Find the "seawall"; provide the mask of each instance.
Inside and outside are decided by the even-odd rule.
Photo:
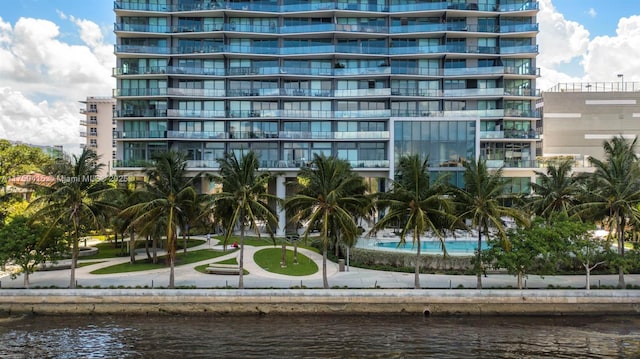
[[[41,289],[22,290],[9,289],[0,291],[0,315],[34,314],[39,315],[99,315],[103,314],[138,315],[179,314],[189,315],[314,314],[353,314],[428,315],[441,316],[456,315],[640,315],[640,290],[634,290],[500,290],[436,290],[390,289],[353,290],[347,289],[314,290],[252,289],[241,290],[169,289]]]

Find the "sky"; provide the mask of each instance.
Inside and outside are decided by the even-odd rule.
[[[0,0],[0,44],[0,137],[40,145],[63,145],[66,152],[78,153],[85,138],[80,138],[80,120],[86,118],[78,112],[84,105],[79,102],[90,96],[111,96],[116,81],[111,75],[115,65],[113,24],[115,20],[112,0]],[[538,37],[539,53],[537,61],[541,76],[537,81],[537,88],[544,91],[559,83],[592,82],[640,81],[640,0],[539,0],[540,8],[538,19],[540,33]]]

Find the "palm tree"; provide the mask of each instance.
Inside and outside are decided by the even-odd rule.
[[[452,202],[446,195],[449,191],[449,186],[445,177],[440,177],[431,183],[428,165],[428,158],[423,159],[417,155],[405,155],[400,158],[396,178],[389,192],[380,194],[377,203],[378,208],[382,210],[388,209],[384,217],[373,226],[372,233],[383,229],[394,223],[401,223],[399,246],[405,244],[407,235],[411,234],[413,246],[417,248],[414,285],[416,289],[420,289],[420,282],[421,234],[429,231],[437,236],[446,256],[446,248],[441,230],[443,226],[451,228],[456,219],[453,213],[454,208]]]
[[[175,276],[174,272],[177,235],[177,228],[183,219],[186,210],[195,200],[197,195],[193,183],[200,176],[186,176],[186,161],[183,154],[171,151],[164,153],[160,153],[154,156],[152,165],[146,168],[144,172],[148,180],[138,192],[140,202],[125,209],[121,214],[124,216],[133,215],[134,219],[131,224],[142,234],[153,233],[158,225],[162,224],[165,228],[167,259],[170,267],[169,288],[175,288]]]
[[[528,222],[523,211],[504,205],[504,201],[508,200],[512,196],[506,193],[506,182],[502,175],[502,168],[490,173],[484,160],[480,159],[476,162],[464,162],[465,171],[463,175],[464,187],[456,190],[455,200],[459,206],[460,212],[459,219],[470,219],[472,227],[476,228],[478,241],[476,266],[477,278],[477,288],[482,289],[482,263],[481,248],[483,234],[489,237],[492,229],[498,237],[505,249],[509,249],[509,244],[505,225],[502,218],[506,217],[514,219],[520,225]]]
[[[310,164],[299,171],[296,185],[298,190],[297,194],[288,198],[283,206],[292,214],[291,223],[308,223],[302,236],[307,237],[314,228],[319,228],[322,243],[323,265],[323,285],[325,289],[329,288],[327,276],[327,254],[329,246],[332,241],[336,243],[339,237],[346,244],[353,243],[359,234],[356,222],[354,218],[354,213],[358,213],[355,209],[367,207],[367,199],[364,194],[366,188],[363,178],[351,171],[351,165],[345,160],[316,154]]]
[[[550,162],[546,172],[535,172],[539,179],[539,183],[532,182],[531,186],[534,192],[534,196],[530,204],[534,214],[547,218],[557,212],[568,214],[571,210],[578,202],[578,195],[580,190],[578,178],[571,173],[572,168],[572,164],[571,160],[564,160],[556,165]]]
[[[76,288],[75,272],[79,250],[79,241],[88,228],[96,229],[104,222],[103,220],[107,214],[116,210],[107,200],[107,194],[114,189],[107,181],[97,179],[98,172],[104,166],[98,163],[99,158],[96,153],[86,147],[79,156],[73,156],[74,162],[72,169],[68,176],[61,176],[51,187],[39,186],[43,194],[32,202],[29,206],[38,209],[33,217],[40,221],[52,220],[52,228],[62,225],[68,226],[72,249],[70,288]]]
[[[274,232],[278,225],[278,217],[274,208],[269,206],[269,202],[279,201],[277,197],[268,193],[268,184],[275,176],[267,172],[259,173],[259,157],[254,151],[247,151],[238,159],[235,152],[226,153],[224,157],[218,160],[220,167],[219,175],[213,177],[214,181],[222,185],[222,192],[216,193],[211,196],[214,206],[214,217],[224,225],[225,231],[224,244],[228,243],[236,227],[240,229],[239,279],[238,288],[244,288],[243,276],[245,231],[247,226],[251,229],[260,237],[260,223],[264,223],[264,227],[275,243]]]
[[[619,135],[604,143],[603,147],[605,155],[603,160],[590,158],[591,165],[595,168],[595,172],[590,176],[583,204],[578,207],[581,214],[591,217],[596,220],[603,220],[609,223],[609,228],[615,233],[618,244],[618,254],[622,260],[625,252],[624,248],[625,230],[627,226],[640,224],[640,211],[638,207],[640,203],[640,167],[636,153],[637,137],[633,141],[628,141]],[[625,288],[624,271],[624,265],[619,265],[619,271],[618,288]]]

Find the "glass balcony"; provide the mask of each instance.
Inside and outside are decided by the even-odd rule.
[[[507,88],[504,90],[504,94],[508,96],[533,96],[540,97],[541,94],[539,89],[521,88]]]
[[[496,66],[492,67],[480,67],[458,68],[445,68],[443,72],[444,76],[453,76],[488,75],[500,75],[504,73],[505,69],[503,66]]]
[[[336,24],[310,24],[312,25],[307,25],[285,26],[280,28],[279,33],[283,34],[304,33],[325,32],[332,31],[336,31]]]
[[[445,2],[435,2],[431,3],[406,4],[393,5],[389,6],[389,12],[412,12],[419,11],[438,10],[442,10],[447,9],[449,3]]]
[[[527,46],[520,46],[500,47],[500,54],[510,54],[529,53],[538,53],[538,46],[536,45],[529,45]]]
[[[423,32],[430,32],[447,31],[447,24],[443,23],[433,23],[431,24],[408,25],[400,26],[394,26],[390,27],[389,33],[394,34],[412,33]]]
[[[305,89],[281,89],[279,93],[283,96],[301,96],[312,97],[310,96],[317,97],[330,97],[333,95],[333,91],[329,90]]]
[[[145,167],[151,164],[151,161],[144,160],[140,159],[129,159],[127,160],[114,160],[113,162],[113,166],[117,168],[140,168]]]
[[[187,25],[173,26],[171,27],[170,31],[174,33],[202,32],[207,32],[220,31],[224,29],[224,24],[220,23],[216,24],[201,24],[193,25],[185,26]]]
[[[167,131],[166,137],[172,139],[219,139],[228,138],[227,132],[222,131],[203,131],[199,132],[181,131]]]
[[[151,46],[129,45],[114,45],[114,51],[117,53],[132,53],[155,54],[169,54],[171,50],[167,47]]]
[[[329,2],[309,3],[294,4],[288,5],[283,5],[279,8],[281,12],[300,12],[311,11],[330,10],[334,10],[336,7],[336,3],[333,1]]]
[[[229,10],[240,10],[249,11],[270,12],[279,12],[281,8],[277,5],[267,4],[247,2],[225,2],[225,8]]]
[[[450,50],[448,45],[435,45],[431,46],[414,46],[396,47],[392,47],[388,49],[390,55],[415,54],[428,54],[450,52],[455,52]]]
[[[336,49],[334,45],[316,45],[318,46],[298,47],[283,47],[279,49],[279,54],[282,55],[307,54],[314,54],[333,53]],[[278,53],[278,49],[271,49],[271,53]],[[250,50],[249,53],[253,53]]]
[[[192,46],[184,46],[174,47],[170,50],[172,54],[187,54],[210,53],[218,53],[226,51],[226,46],[221,43],[212,45]]]
[[[171,66],[167,67],[168,74],[174,74],[201,75],[224,76],[226,72],[224,68],[196,67]]]
[[[357,131],[343,132],[321,131],[280,131],[277,136],[282,139],[382,139],[380,140],[389,139],[389,131]]]
[[[270,33],[274,34],[279,32],[275,22],[269,25],[259,25],[241,24],[237,24],[231,23],[225,24],[221,27],[226,31],[231,31],[251,33]]]
[[[509,117],[523,117],[540,118],[540,112],[535,110],[530,110],[510,109],[504,109],[504,116]]]
[[[213,160],[187,160],[186,163],[186,167],[189,168],[219,168],[219,165],[217,161]]]
[[[226,117],[226,112],[223,110],[190,110],[172,109],[167,110],[167,115],[170,117],[176,117],[199,118],[222,118]]]
[[[163,12],[167,12],[171,11],[169,5],[165,4],[161,4],[141,3],[137,1],[132,2],[124,0],[122,1],[114,1],[114,9],[117,10],[121,9],[122,10],[146,11]]]
[[[537,10],[539,9],[539,6],[538,1],[531,1],[529,2],[524,2],[526,3],[519,2],[515,2],[511,4],[506,3],[504,4],[500,4],[499,7],[499,11],[504,12],[522,11]]]
[[[380,26],[360,25],[338,24],[334,26],[336,31],[348,32],[352,32],[371,33],[386,34],[389,32],[389,28],[386,26]]]
[[[277,88],[263,88],[259,89],[231,89],[226,91],[227,96],[234,97],[260,96],[280,96],[281,90]]]
[[[366,75],[383,75],[392,73],[390,66],[379,66],[377,67],[369,67],[347,68],[337,68],[333,70],[335,76],[343,76]]]
[[[368,54],[388,55],[389,50],[385,47],[363,46],[355,46],[351,44],[339,44],[335,46],[335,52],[342,53]]]
[[[505,138],[504,135],[504,131],[480,131],[480,139],[501,139]]]
[[[395,74],[408,75],[413,75],[434,76],[442,76],[442,69],[436,68],[419,68],[397,67],[392,67],[391,73]]]
[[[335,111],[334,116],[336,118],[381,118],[390,117],[391,111],[386,109],[384,110],[364,110],[342,111]]]
[[[121,88],[119,89],[113,89],[113,97],[124,96],[167,96],[167,88]]]
[[[391,111],[391,117],[437,117],[441,118],[448,117],[465,117],[488,118],[497,118],[504,117],[504,110],[500,109],[484,110],[474,110],[440,111],[418,110],[409,110],[395,109]]]
[[[527,32],[533,32],[538,31],[539,26],[537,25],[539,24],[520,24],[518,25],[514,25],[500,26],[500,33],[506,33]]]
[[[130,24],[114,23],[114,31],[142,32],[143,33],[168,33],[172,32],[171,26],[161,25],[148,25],[134,24]]]
[[[388,168],[389,166],[389,161],[387,160],[357,160],[353,161],[349,161],[350,164],[352,168]]]
[[[513,67],[505,66],[504,69],[504,73],[507,74],[523,75],[540,76],[540,68],[518,67]]]
[[[382,96],[387,96],[391,95],[391,88],[380,88],[378,89],[365,89],[343,90],[334,90],[334,97],[359,97]]]
[[[226,95],[226,91],[223,89],[198,89],[176,88],[167,88],[167,95],[177,96],[198,97],[223,97]]]
[[[167,110],[149,109],[128,109],[124,110],[114,110],[114,117],[167,117]]]
[[[153,138],[166,138],[166,131],[114,131],[113,134],[115,138],[124,139],[132,139]]]
[[[146,67],[129,67],[113,68],[113,76],[130,75],[153,74],[165,74],[168,70],[168,66],[150,66]]]
[[[503,88],[487,88],[483,89],[451,89],[443,91],[443,96],[448,97],[458,97],[481,96],[503,96],[505,92]]]

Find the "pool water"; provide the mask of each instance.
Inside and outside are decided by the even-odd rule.
[[[447,240],[445,243],[446,249],[449,254],[474,254],[477,248],[477,240]],[[377,247],[390,250],[416,251],[416,246],[414,246],[412,242],[408,241],[403,245],[398,246],[399,242],[380,242],[376,244]],[[440,241],[421,241],[421,252],[425,252],[441,254],[443,251]],[[488,244],[483,241],[481,247],[483,250],[489,248]]]

